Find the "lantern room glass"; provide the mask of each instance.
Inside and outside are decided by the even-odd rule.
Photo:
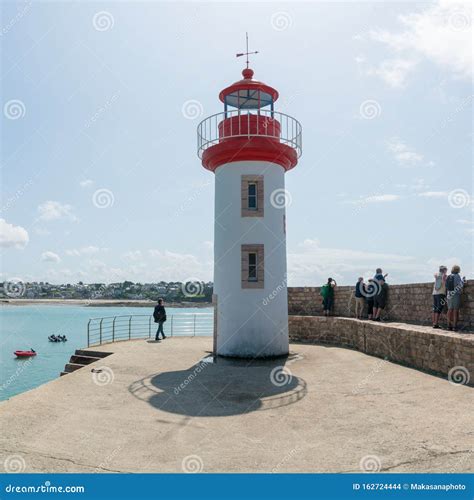
[[[274,108],[274,101],[272,95],[259,89],[240,89],[227,94],[224,98],[224,113],[227,118],[228,107],[233,107],[239,110],[246,110],[249,112],[252,110],[256,110],[259,115],[259,110],[268,106],[270,107],[271,116],[273,116]]]

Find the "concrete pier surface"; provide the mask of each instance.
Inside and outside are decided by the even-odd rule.
[[[94,349],[114,353],[104,359],[0,404],[0,463],[7,469],[12,464],[26,472],[356,472],[364,471],[415,472],[472,472],[474,468],[473,388],[453,384],[443,379],[346,349],[313,345],[290,344],[290,358],[252,363],[221,359],[216,362],[202,362],[212,348],[212,338],[169,338],[159,343],[141,340],[110,344]]]

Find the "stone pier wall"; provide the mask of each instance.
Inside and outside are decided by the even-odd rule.
[[[388,299],[387,306],[382,316],[385,320],[422,325],[431,325],[432,295],[433,283],[418,283],[414,284],[389,285]],[[288,287],[288,293],[289,315],[322,316],[322,300],[319,294],[321,287]],[[460,328],[470,331],[474,329],[474,280],[468,280],[462,294],[460,317]],[[354,286],[341,286],[336,288],[333,315],[343,317],[354,317],[355,302],[354,293]]]
[[[289,316],[289,333],[291,342],[302,342],[350,348],[387,360],[448,377],[450,381],[474,386],[474,334],[465,334],[436,330],[427,327],[397,323],[379,323],[339,317],[301,316]]]

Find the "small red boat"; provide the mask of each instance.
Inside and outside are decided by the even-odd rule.
[[[35,356],[38,354],[33,349],[26,351],[18,350],[13,353],[18,357],[28,357]]]

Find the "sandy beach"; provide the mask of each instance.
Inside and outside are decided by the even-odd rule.
[[[91,307],[152,307],[157,303],[153,301],[142,300],[96,299],[90,300],[86,299],[0,299],[0,305],[26,306],[31,305],[61,305]],[[212,303],[202,302],[167,302],[166,305],[170,307],[179,308],[204,308],[211,307]]]

